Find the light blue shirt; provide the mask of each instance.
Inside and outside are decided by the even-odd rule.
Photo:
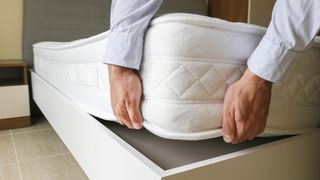
[[[305,49],[312,41],[320,29],[320,0],[278,0],[273,8],[272,19],[266,33],[256,49],[250,57],[248,61],[248,68],[254,73],[260,77],[269,81],[276,82],[282,78],[297,53]],[[109,41],[107,49],[105,63],[127,67],[135,69],[139,69],[142,56],[144,34],[151,19],[161,5],[162,0],[113,0],[111,10],[111,20]]]

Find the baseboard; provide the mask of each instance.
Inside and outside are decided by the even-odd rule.
[[[30,116],[25,116],[27,117],[20,117],[4,119],[0,119],[0,130],[8,129],[19,128],[26,127],[31,125],[31,120]]]

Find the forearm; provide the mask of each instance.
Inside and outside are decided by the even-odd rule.
[[[304,50],[313,40],[320,28],[320,0],[282,0],[276,2],[273,12],[272,19],[265,35],[256,49],[248,60],[248,68],[255,74],[260,77],[269,81],[275,82],[281,79],[298,52]]]
[[[135,69],[139,69],[140,64],[142,55],[143,43],[144,34],[149,23],[151,19],[160,6],[163,0],[135,0],[131,1],[121,0],[113,0],[111,10],[110,31],[106,53],[106,57],[104,61],[106,63]]]

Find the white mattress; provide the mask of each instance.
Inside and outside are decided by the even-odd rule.
[[[248,58],[258,44],[265,32],[264,28],[241,23],[233,23],[203,16],[186,14],[168,14],[152,20],[145,38],[144,55],[140,72],[143,84],[142,112],[144,117],[144,127],[156,135],[169,139],[196,140],[211,138],[222,135],[221,128],[223,99],[228,85],[239,79],[246,68],[246,62]],[[115,121],[110,102],[107,66],[101,62],[105,56],[105,51],[108,40],[108,31],[95,36],[70,42],[42,42],[34,45],[34,55],[35,71],[62,93],[77,104],[85,111],[102,119]],[[291,66],[283,80],[273,86],[271,104],[265,135],[272,135],[295,134],[310,130],[320,125],[320,41],[317,37],[315,41],[309,49],[300,54]]]

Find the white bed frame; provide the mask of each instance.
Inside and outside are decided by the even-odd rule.
[[[37,74],[31,70],[32,78],[33,98],[54,129],[68,148],[90,179],[97,180],[126,180],[130,179],[137,180],[158,180],[162,179],[169,180],[187,179],[206,180],[218,179],[222,180],[236,178],[237,180],[246,179],[257,179],[261,180],[265,179],[300,180],[304,179],[313,180],[318,180],[320,177],[320,130],[315,130],[304,134],[286,138],[261,145],[254,146],[230,153],[199,161],[194,162],[168,169],[164,168],[146,156],[143,148],[139,151],[130,144],[109,128],[87,113],[83,111],[75,104],[49,84]],[[159,152],[160,158],[166,160],[165,156]],[[178,143],[173,141],[171,144]]]

